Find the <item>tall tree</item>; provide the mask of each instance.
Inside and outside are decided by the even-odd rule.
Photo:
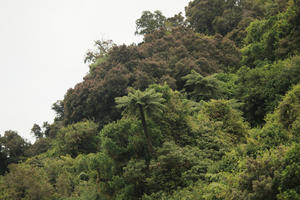
[[[16,131],[8,130],[9,131],[5,131],[4,136],[0,138],[0,143],[2,150],[6,155],[7,153],[8,160],[8,164],[13,163],[15,163],[25,158],[25,152],[28,148],[31,145],[25,141]]]
[[[138,35],[142,35],[151,33],[161,28],[162,26],[163,28],[166,21],[166,17],[164,16],[163,15],[161,11],[157,10],[153,13],[149,11],[143,11],[141,18],[137,19],[136,22],[136,30],[135,34]]]
[[[9,130],[5,132],[2,138],[0,134],[0,175],[3,175],[8,169],[8,165],[14,163],[16,163],[20,161],[25,159],[28,155],[27,156],[27,151],[31,145],[24,140],[16,131]]]
[[[195,31],[198,32],[206,34],[214,34],[215,32],[213,28],[213,22],[216,17],[222,15],[225,0],[195,0],[190,2],[185,11],[186,11],[187,20]]]
[[[147,124],[146,117],[151,117],[163,112],[164,105],[162,104],[165,100],[162,96],[162,94],[150,88],[146,89],[144,92],[130,88],[129,94],[127,96],[119,97],[115,98],[116,103],[118,108],[125,108],[124,112],[129,114],[130,115],[138,116],[141,120],[147,142],[148,150],[149,157],[146,159],[150,159],[151,154],[153,150],[153,148],[151,138],[149,133],[148,130]]]
[[[64,102],[61,100],[57,100],[54,104],[53,102],[52,109],[53,110],[56,112],[56,118],[55,116],[54,121],[62,121],[64,117]]]
[[[37,139],[42,138],[44,134],[43,133],[41,128],[38,124],[34,124],[31,130],[31,134],[32,132]]]

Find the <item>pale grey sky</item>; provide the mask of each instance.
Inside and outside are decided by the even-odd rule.
[[[30,129],[35,122],[41,125],[44,121],[52,122],[55,114],[51,109],[52,104],[57,100],[62,99],[68,89],[81,81],[88,70],[88,66],[83,63],[84,53],[93,47],[94,41],[98,39],[111,39],[118,44],[128,44],[140,42],[141,38],[134,35],[135,27],[135,20],[139,18],[143,10],[161,10],[165,16],[169,17],[179,12],[184,12],[184,7],[188,5],[189,0],[129,0],[125,1],[119,0],[38,0],[0,0],[0,120],[0,134],[3,135],[5,130],[16,130],[23,138],[32,139]]]

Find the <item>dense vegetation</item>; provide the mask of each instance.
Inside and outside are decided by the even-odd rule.
[[[32,131],[36,138],[34,145],[29,143],[12,130],[7,131],[0,138],[0,200],[107,200],[111,199],[176,200],[240,200],[287,200],[300,199],[300,24],[300,0],[193,0],[186,7],[186,18],[180,13],[170,18],[165,17],[160,11],[151,12],[145,11],[137,22],[136,34],[143,35],[144,39],[140,44],[124,45],[116,45],[111,41],[95,41],[96,50],[87,52],[85,62],[89,64],[90,70],[83,81],[67,91],[65,98],[54,103],[52,108],[57,114],[52,125],[46,122],[41,126],[34,123]]]

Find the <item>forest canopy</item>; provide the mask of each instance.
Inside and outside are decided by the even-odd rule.
[[[56,113],[53,123],[34,124],[31,130],[37,140],[32,144],[21,137],[16,131],[7,130],[0,137],[0,199],[7,200],[108,200],[112,199],[121,200],[180,200],[231,200],[235,199],[252,200],[300,200],[300,81],[300,0],[192,0],[185,8],[185,15],[176,12],[173,17],[165,17],[161,11],[144,11],[136,22],[136,34],[144,36],[140,44],[117,45],[111,40],[104,41],[99,40],[95,41],[96,50],[87,52],[85,61],[89,66],[89,71],[82,81],[67,91],[63,99],[54,103],[52,108]]]

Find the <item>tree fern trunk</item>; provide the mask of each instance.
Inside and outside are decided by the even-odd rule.
[[[148,151],[147,159],[149,160],[147,160],[149,163],[152,153],[152,148],[153,150],[152,145],[151,138],[148,132],[147,125],[145,118],[144,110],[143,109],[142,105],[139,105],[140,114],[141,116],[142,124],[144,131],[144,135],[145,133],[147,143]]]

